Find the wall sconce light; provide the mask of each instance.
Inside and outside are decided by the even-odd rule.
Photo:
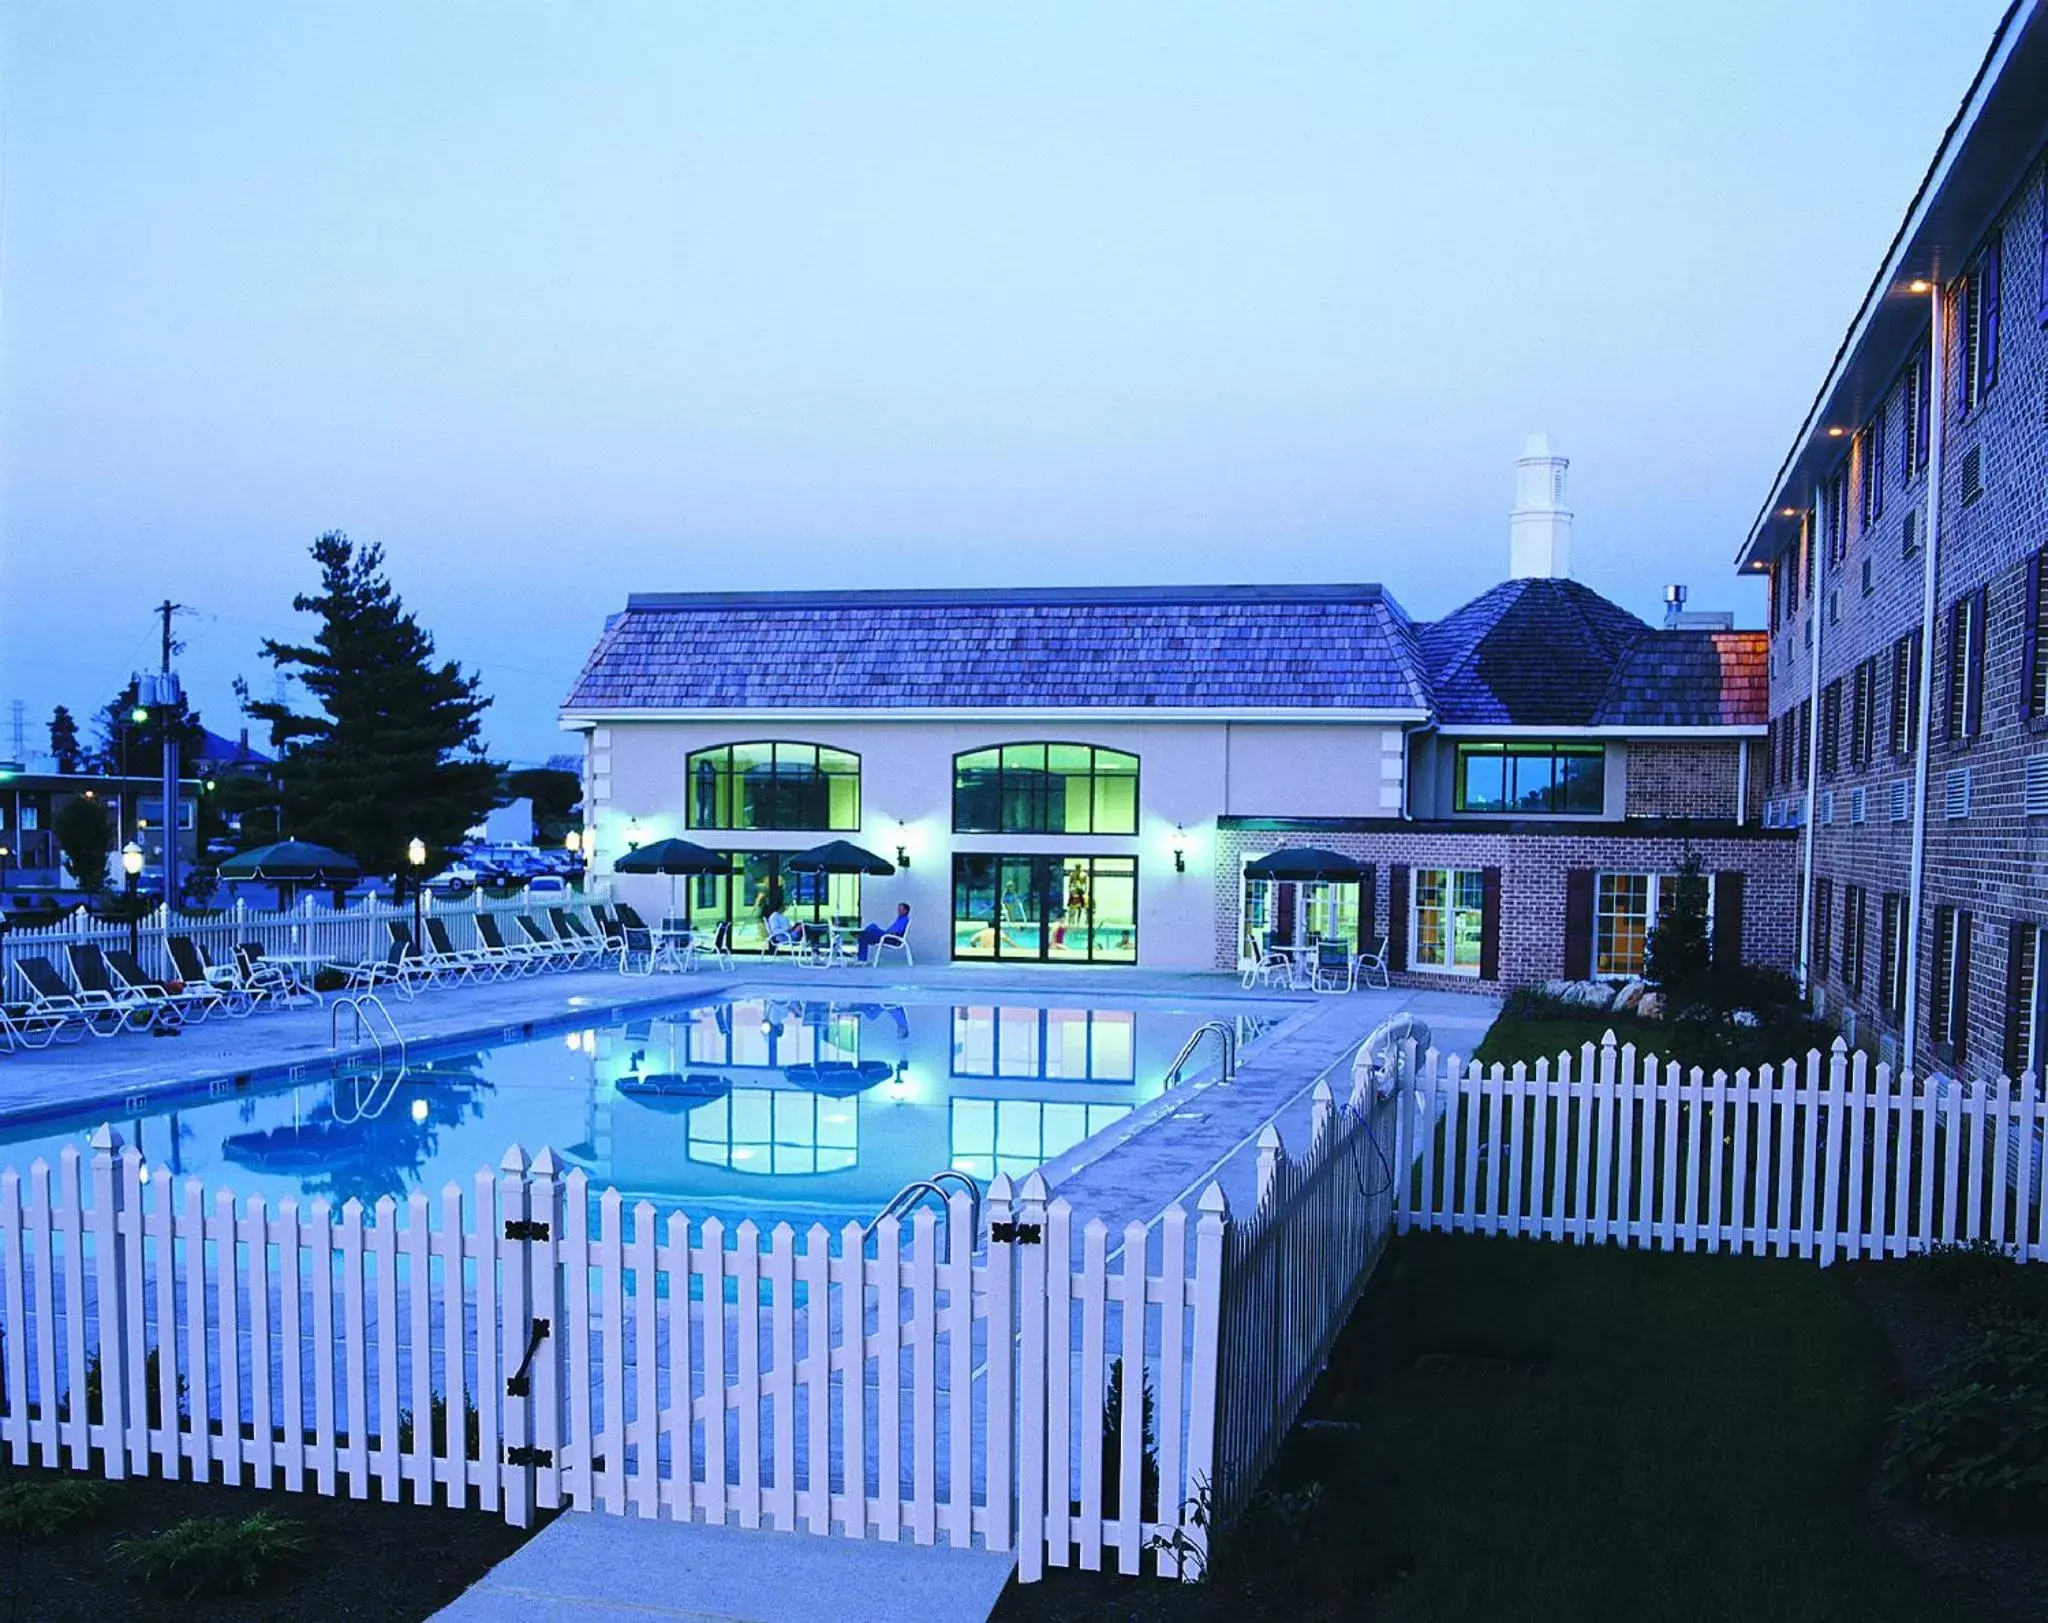
[[[626,831],[626,840],[629,850],[635,850],[642,843],[643,832],[637,818],[629,821]]]
[[[1177,824],[1170,843],[1176,873],[1186,873],[1186,858],[1191,842],[1183,826]]]
[[[908,831],[904,821],[900,818],[897,823],[896,864],[900,869],[907,869],[910,865],[910,856],[907,845]]]

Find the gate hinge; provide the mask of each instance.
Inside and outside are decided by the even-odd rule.
[[[545,1220],[511,1219],[504,1223],[504,1239],[533,1242],[549,1240],[550,1235],[550,1224]]]
[[[531,1446],[506,1446],[504,1453],[505,1464],[516,1466],[552,1467],[554,1458],[552,1450]]]
[[[1041,1243],[1042,1233],[1040,1223],[1004,1222],[992,1222],[990,1229],[990,1237],[993,1242],[1032,1245]]]

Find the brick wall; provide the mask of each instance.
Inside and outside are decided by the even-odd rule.
[[[1383,830],[1338,833],[1323,829],[1219,829],[1216,845],[1216,967],[1238,964],[1242,909],[1239,891],[1243,858],[1290,845],[1314,844],[1375,864],[1375,932],[1388,929],[1389,873],[1392,866],[1502,869],[1499,980],[1483,983],[1472,977],[1414,970],[1394,975],[1397,984],[1444,989],[1498,989],[1563,976],[1566,874],[1573,868],[1636,873],[1673,873],[1691,850],[1708,871],[1737,870],[1745,875],[1743,961],[1790,969],[1793,960],[1797,851],[1791,836],[1779,833],[1684,835],[1611,825],[1598,831],[1583,826],[1554,834],[1413,830],[1393,824]]]
[[[1737,798],[1741,743],[1692,741],[1630,742],[1627,747],[1625,817],[1732,818]]]
[[[1945,373],[1937,388],[1944,437],[1934,629],[1926,653],[1932,670],[1929,811],[1920,953],[1913,978],[1923,1033],[1927,1028],[1933,957],[1933,909],[1947,904],[1974,914],[1965,1073],[1996,1073],[2004,1059],[2008,925],[2015,920],[2048,920],[2048,818],[2026,818],[2021,799],[2025,760],[2048,749],[2042,721],[2028,717],[2019,679],[2027,568],[2034,552],[2048,542],[2048,332],[2038,315],[2043,169],[2037,164],[2010,200],[2003,222],[2000,359],[1995,386],[1965,415],[1959,401],[1963,355],[1956,300],[1947,301]],[[1832,1013],[1854,1009],[1860,1027],[1895,1042],[1900,1024],[1881,1011],[1877,981],[1879,936],[1875,913],[1869,925],[1864,990],[1852,997],[1840,973],[1840,900],[1846,883],[1864,886],[1875,909],[1884,892],[1910,892],[1911,822],[1892,823],[1885,808],[1892,781],[1913,776],[1913,759],[1889,755],[1888,651],[1899,636],[1922,624],[1925,557],[1903,550],[1904,514],[1914,510],[1923,546],[1927,520],[1926,476],[1900,483],[1902,408],[1896,387],[1886,395],[1885,510],[1876,525],[1862,525],[1864,467],[1860,444],[1851,450],[1850,539],[1834,575],[1772,638],[1772,714],[1779,717],[1810,694],[1813,675],[1806,626],[1821,615],[1821,683],[1843,680],[1845,725],[1854,666],[1871,654],[1880,654],[1876,758],[1866,768],[1823,772],[1818,788],[1833,791],[1835,817],[1814,827],[1814,875],[1831,881],[1836,913],[1827,932],[1828,960],[1810,967]],[[1949,740],[1941,723],[1951,604],[1981,587],[1989,589],[1982,731],[1968,742]],[[1943,813],[1947,774],[1962,768],[1971,773],[1969,816],[1953,820]],[[1965,460],[1976,451],[1983,494],[1963,503]],[[1950,1069],[1950,1058],[1922,1044],[1915,1068]],[[1851,790],[1866,788],[1867,822],[1850,822]]]

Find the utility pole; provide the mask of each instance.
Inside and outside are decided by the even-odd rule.
[[[179,753],[174,727],[182,712],[182,694],[170,661],[179,647],[172,636],[172,617],[183,608],[167,598],[156,609],[161,618],[161,673],[156,682],[155,702],[162,731],[162,754],[161,801],[163,858],[162,862],[164,907],[172,907],[179,893]]]

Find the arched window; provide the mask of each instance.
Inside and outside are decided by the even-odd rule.
[[[762,741],[724,745],[690,753],[686,765],[687,826],[694,830],[857,831],[861,823],[860,757],[852,752],[805,743]]]
[[[1032,743],[994,746],[955,755],[954,831],[964,833],[1028,833],[1135,834],[1137,827],[1138,757],[1129,753],[1082,744]]]

